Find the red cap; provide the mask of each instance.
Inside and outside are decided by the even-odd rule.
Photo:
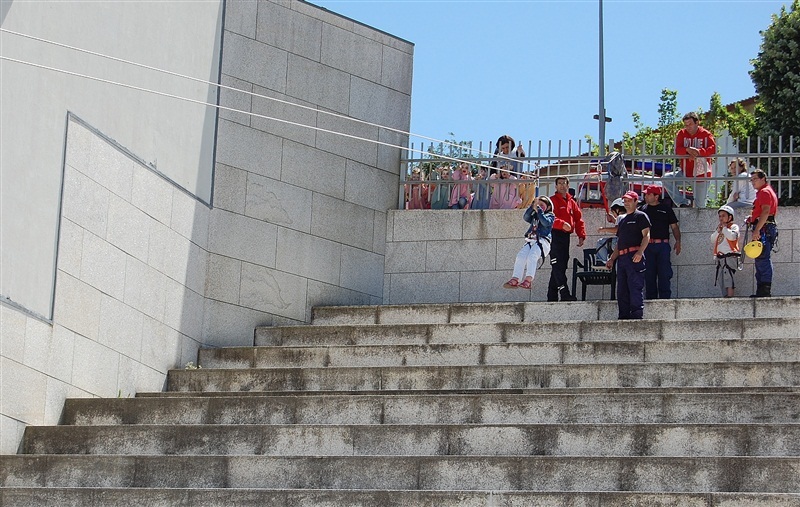
[[[634,200],[637,201],[639,200],[639,197],[637,193],[633,191],[627,191],[623,196],[623,198],[629,198]]]
[[[656,185],[650,185],[645,189],[645,194],[650,194],[661,195],[663,190],[664,189],[660,186]]]

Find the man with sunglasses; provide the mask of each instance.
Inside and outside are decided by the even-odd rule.
[[[777,225],[775,219],[778,207],[778,197],[767,181],[766,173],[761,169],[752,170],[750,180],[753,188],[757,191],[751,214],[745,222],[753,228],[752,239],[761,241],[763,247],[761,253],[755,259],[755,277],[757,286],[756,293],[750,297],[770,297],[773,274],[773,265],[771,259],[771,252],[778,237]]]

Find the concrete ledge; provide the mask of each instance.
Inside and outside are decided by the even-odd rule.
[[[595,425],[566,424],[556,425],[517,425],[240,425],[233,427],[226,425],[140,425],[28,427],[22,454],[161,455],[226,455],[234,448],[239,455],[298,456],[411,456],[457,455],[476,456],[685,456],[800,456],[800,425]]]
[[[522,219],[522,210],[392,210],[388,212],[387,250],[400,252],[410,242],[417,251],[451,250],[454,243],[473,245],[472,259],[481,259],[480,265],[472,265],[464,272],[472,282],[471,290],[454,291],[438,276],[453,268],[453,264],[425,263],[409,266],[408,259],[399,255],[388,257],[385,270],[392,286],[384,299],[385,304],[467,302],[477,293],[481,301],[498,302],[520,297],[527,301],[545,301],[549,264],[537,278],[531,291],[509,291],[498,288],[510,277],[515,255],[520,246],[520,236],[527,226]],[[716,209],[675,209],[681,223],[683,248],[680,256],[672,255],[674,275],[671,282],[673,298],[712,298],[721,295],[721,289],[714,286],[714,261],[709,252],[710,225],[716,223]],[[779,212],[780,250],[773,255],[775,270],[772,293],[781,296],[800,296],[800,278],[795,275],[799,270],[798,239],[800,231],[795,224],[800,223],[800,207],[782,207]],[[603,209],[585,209],[584,214],[588,234],[584,247],[593,248],[602,235],[595,233],[597,227],[606,224]],[[747,297],[753,292],[753,261],[747,259],[743,270],[736,275],[737,297]],[[590,286],[586,294],[589,299],[609,298],[608,286]],[[582,248],[577,247],[574,236],[571,242],[570,258],[583,259]],[[566,274],[571,285],[572,261]]]
[[[748,362],[771,361],[774,357],[785,361],[800,361],[800,343],[795,340],[711,340],[580,342],[576,343],[562,342],[475,344],[386,345],[282,347],[244,347],[200,350],[198,363],[205,369],[270,368],[376,367],[381,366],[440,366],[620,363],[664,362]]]
[[[560,423],[682,423],[697,424],[730,423],[796,423],[800,418],[800,391],[782,392],[753,392],[752,388],[722,389],[663,389],[586,390],[579,394],[553,393],[497,394],[442,394],[438,396],[402,394],[365,395],[348,397],[339,395],[269,396],[254,393],[250,395],[231,393],[210,394],[206,396],[178,394],[126,399],[68,399],[64,408],[63,425],[148,424],[253,424],[524,424],[534,420],[541,424]]]
[[[0,503],[7,507],[51,507],[55,505],[67,507],[129,507],[133,504],[151,507],[173,507],[177,505],[191,505],[195,507],[215,507],[227,505],[285,507],[296,507],[300,505],[357,505],[365,507],[485,507],[490,505],[553,507],[695,507],[797,507],[800,495],[772,493],[650,493],[616,492],[583,493],[577,492],[489,491],[352,490],[330,489],[323,490],[307,489],[300,490],[284,489],[199,489],[140,488],[136,490],[107,488],[51,488],[45,489],[8,488],[0,490]]]
[[[312,311],[313,319],[312,324],[319,325],[429,324],[501,322],[547,322],[616,320],[618,313],[617,301],[600,300],[581,302],[538,302],[448,303],[416,305],[350,306],[338,307],[315,307]],[[645,301],[644,320],[685,320],[763,318],[795,315],[800,316],[800,297],[787,296],[755,299],[747,297],[727,298],[708,298],[653,300]]]
[[[340,457],[192,456],[104,456],[100,467],[97,457],[84,455],[51,455],[46,457],[19,455],[0,457],[0,487],[69,487],[274,488],[387,489],[456,490],[467,487],[473,490],[576,491],[613,491],[670,492],[732,491],[800,493],[800,483],[796,481],[800,457],[699,457],[677,458],[653,457],[559,457],[545,456],[483,457],[461,456],[436,457],[372,456]]]
[[[736,319],[683,321],[679,320],[628,320],[541,322],[482,324],[477,323],[451,324],[362,325],[261,327],[256,328],[254,342],[256,346],[371,345],[449,344],[462,343],[551,342],[557,337],[559,341],[617,341],[698,340],[716,339],[721,340],[752,339],[800,339],[800,317],[792,318]]]
[[[294,368],[218,370],[214,369],[172,370],[168,373],[167,389],[171,391],[198,392],[214,392],[259,391],[270,392],[293,391],[317,391],[351,393],[361,391],[413,391],[499,389],[601,388],[644,387],[743,387],[752,386],[777,387],[800,385],[800,362],[772,363],[699,363],[601,364],[498,366],[414,366],[396,367]]]

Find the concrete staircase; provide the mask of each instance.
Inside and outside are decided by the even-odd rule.
[[[647,320],[617,322],[615,302],[532,303],[316,308],[310,326],[258,328],[254,347],[201,350],[198,369],[170,371],[166,393],[142,393],[131,399],[68,399],[60,426],[27,428],[20,455],[0,457],[0,506],[314,506],[688,506],[709,507],[800,506],[800,298],[671,300],[647,303]]]

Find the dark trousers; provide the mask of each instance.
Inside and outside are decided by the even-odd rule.
[[[644,257],[638,264],[633,262],[634,253],[628,253],[619,257],[617,261],[617,291],[619,314],[619,320],[636,319],[643,319],[645,274],[647,262]]]
[[[566,272],[568,265],[570,250],[570,234],[562,231],[553,230],[550,253],[551,273],[548,286],[547,301],[558,301],[560,293],[562,301],[570,298]]]
[[[759,238],[763,245],[762,253],[754,260],[755,274],[756,282],[760,284],[765,283],[772,284],[773,274],[773,265],[771,259],[771,252],[777,238],[778,233],[776,224],[772,223],[766,223],[762,229],[761,237]]]
[[[671,252],[671,245],[667,242],[662,243],[653,243],[649,244],[646,250],[647,256],[647,268],[645,274],[646,299],[671,299],[671,279],[673,276],[673,271],[670,258]]]

